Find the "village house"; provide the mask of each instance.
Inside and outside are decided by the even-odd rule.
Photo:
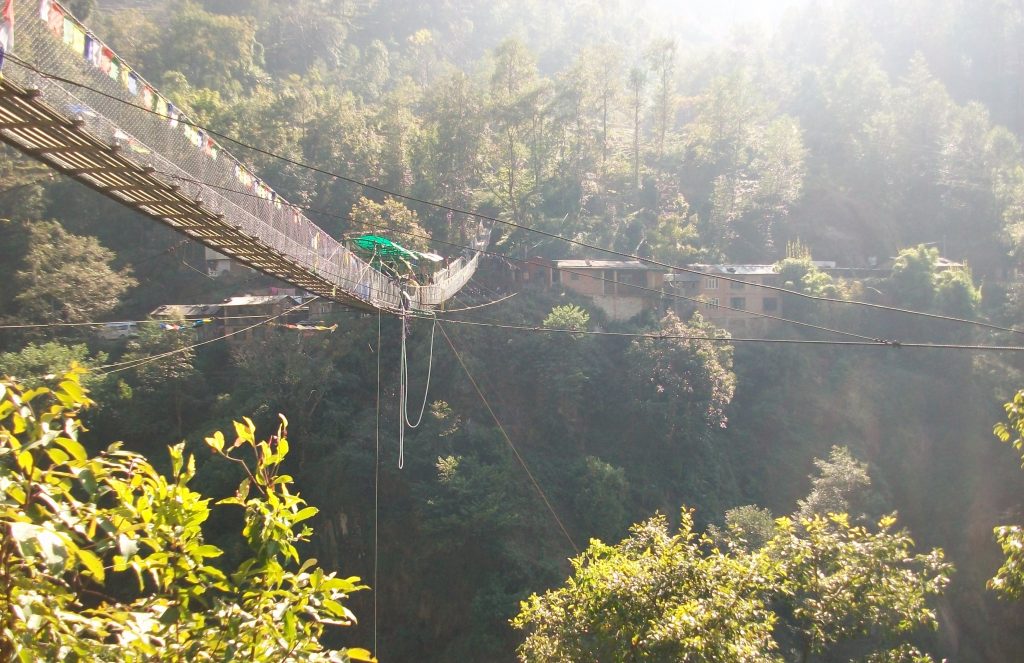
[[[686,320],[698,309],[706,320],[733,333],[762,335],[774,326],[775,321],[763,315],[781,316],[781,301],[777,293],[761,288],[756,285],[777,285],[778,277],[773,264],[756,265],[734,264],[710,265],[698,264],[687,267],[703,274],[699,275],[688,272],[668,272],[662,268],[644,261],[581,259],[552,260],[534,259],[518,270],[517,286],[560,290],[586,296],[612,320],[626,320],[648,310],[664,311],[670,308]],[[729,282],[727,277],[743,282]]]
[[[216,278],[228,273],[248,272],[252,272],[252,269],[243,264],[228,257],[206,246],[204,253],[208,276]]]
[[[197,340],[201,342],[222,336],[224,332],[221,318],[221,306],[216,304],[174,304],[170,305],[163,305],[152,311],[149,315],[151,319],[162,321],[168,324],[195,324],[193,323],[182,323],[181,321],[211,320],[194,327]]]
[[[665,275],[666,290],[698,301],[676,300],[674,305],[682,317],[688,317],[693,310],[699,310],[705,319],[733,334],[763,334],[777,324],[776,320],[764,317],[765,314],[778,317],[782,315],[779,293],[756,285],[779,285],[775,266],[770,264],[729,264],[711,265],[695,264],[687,267],[702,273],[679,272]]]
[[[236,340],[246,340],[264,334],[267,327],[263,326],[237,333],[269,317],[281,316],[278,321],[282,323],[304,321],[309,313],[302,308],[295,308],[307,300],[308,296],[285,294],[247,295],[231,297],[217,304],[162,305],[150,313],[150,317],[171,322],[180,320],[201,321],[195,328],[199,341],[230,335]],[[286,315],[282,315],[290,309],[296,309]]]
[[[646,310],[656,309],[661,306],[664,270],[655,266],[639,261],[573,259],[552,261],[547,282],[548,287],[556,287],[592,298],[596,306],[602,310],[613,320],[627,320]]]

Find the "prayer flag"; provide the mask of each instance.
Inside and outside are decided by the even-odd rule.
[[[64,33],[64,15],[63,11],[59,5],[54,4],[48,0],[44,0],[44,4],[48,5],[48,16],[42,18],[47,21],[48,27],[57,39],[63,39]]]
[[[95,66],[99,66],[100,44],[91,34],[85,34],[85,46],[82,54],[86,60]]]
[[[114,55],[111,49],[101,43],[100,44],[98,59],[98,67],[106,74],[110,75],[111,67],[113,61]]]
[[[89,107],[83,104],[71,104],[67,107],[74,115],[92,118],[96,117],[96,113]]]
[[[102,47],[99,51],[98,63],[97,65],[101,72],[109,76],[111,71],[112,61],[106,54],[106,49]]]
[[[86,34],[84,29],[65,16],[65,31],[70,23],[71,39],[71,47],[76,53],[84,57],[86,50]],[[67,37],[67,32],[65,32],[65,40]]]
[[[8,53],[13,48],[14,28],[14,17],[13,0],[0,0],[0,47],[3,53]]]

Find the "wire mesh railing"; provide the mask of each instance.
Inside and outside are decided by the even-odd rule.
[[[10,57],[3,67],[3,75],[22,86],[36,88],[48,106],[80,122],[84,130],[103,142],[121,147],[120,153],[134,164],[154,170],[154,175],[183,192],[230,225],[257,241],[268,251],[282,255],[353,296],[376,307],[398,310],[408,302],[418,308],[432,308],[451,298],[471,278],[479,262],[479,252],[471,259],[459,259],[405,299],[402,285],[375,269],[307,218],[299,208],[287,202],[211,136],[192,124],[186,115],[56,1],[15,2],[15,38]],[[472,245],[477,252],[489,241],[489,229],[480,225]],[[57,80],[53,76],[82,83],[82,87]]]

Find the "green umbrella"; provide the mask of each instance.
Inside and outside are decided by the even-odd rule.
[[[387,238],[374,235],[363,235],[352,240],[356,253],[369,260],[374,267],[381,268],[396,272],[405,271],[409,272],[413,271],[413,264],[417,262],[421,256],[418,252],[407,249]]]

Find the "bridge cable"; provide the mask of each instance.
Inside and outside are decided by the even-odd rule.
[[[747,281],[723,274],[711,273],[683,266],[675,265],[600,246],[515,222],[396,192],[349,177],[254,146],[232,137],[179,117],[178,121],[244,148],[289,164],[367,189],[412,202],[463,215],[499,223],[514,228],[548,237],[589,249],[628,259],[642,261],[670,270],[717,278],[721,280],[779,292],[814,301],[857,306],[977,326],[994,330],[1024,335],[1024,330],[952,316],[931,313],[859,300],[848,300],[805,293],[777,286]],[[30,63],[13,55],[7,55],[11,61],[46,78],[84,89],[122,104],[168,120],[172,119],[170,115],[132,103],[83,83],[41,70]]]
[[[374,531],[373,554],[373,647],[375,654],[378,650],[377,640],[378,630],[378,604],[379,584],[378,580],[379,560],[379,533],[378,529],[379,515],[379,486],[380,464],[380,421],[381,361],[381,330],[382,310],[377,308],[378,320],[376,358],[377,379],[376,386],[375,441],[374,502]]]
[[[1007,346],[940,343],[863,341],[812,340],[806,339],[777,339],[657,333],[621,332],[554,328],[443,318],[436,318],[441,322],[454,324],[519,331],[531,333],[561,334],[648,339],[653,340],[681,340],[704,341],[720,343],[779,344],[854,347],[869,347],[899,349],[903,348],[922,349],[1015,352],[1024,351],[1024,346]]]
[[[388,230],[437,244],[478,252],[484,255],[529,265],[550,268],[550,266],[534,260],[517,258],[508,255],[432,238],[427,235],[372,222],[364,222],[371,227]],[[761,318],[774,320],[794,325],[834,334],[867,340],[883,342],[896,342],[806,322],[794,320],[766,313],[750,311],[718,303],[717,308],[750,314]],[[673,292],[668,292],[634,284],[623,283],[587,272],[577,272],[580,276],[594,280],[625,286],[634,290],[648,292],[662,296],[707,305],[709,301]],[[348,220],[346,216],[308,206],[297,205],[298,209],[331,218],[342,220]],[[242,196],[258,198],[255,194],[217,185],[205,184],[205,186],[226,191]],[[180,180],[204,185],[202,181],[167,173],[163,171],[156,171],[160,174]]]
[[[451,339],[445,330],[444,325],[440,323],[439,327],[448,344],[473,387],[491,416],[505,441],[526,473],[534,487],[546,506],[564,536],[574,551],[578,555],[580,550],[567,530],[538,482],[520,454],[469,370],[461,355],[455,347]]]
[[[219,341],[256,328],[269,323],[311,303],[321,297],[315,296],[308,301],[290,308],[278,314],[260,321],[254,324],[224,335],[162,353],[143,358],[129,360],[96,367],[96,375],[100,377],[125,370],[133,369],[157,360],[185,352],[192,349]]]

